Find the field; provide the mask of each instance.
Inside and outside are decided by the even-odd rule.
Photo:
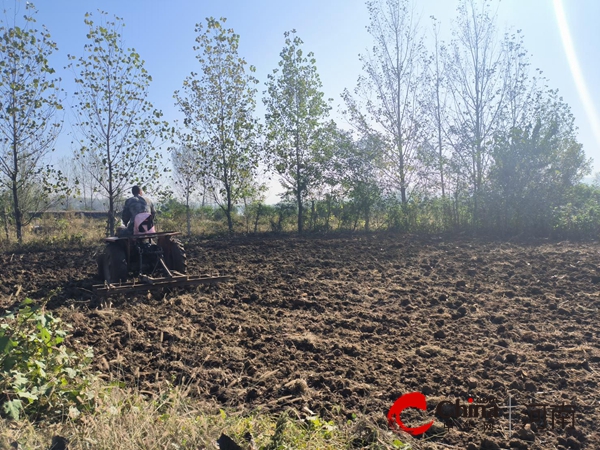
[[[352,420],[357,417],[372,417],[383,433],[388,429],[386,415],[393,402],[404,393],[419,391],[427,396],[428,412],[402,415],[406,425],[413,426],[431,421],[438,402],[496,397],[502,407],[511,395],[513,436],[508,438],[508,415],[504,407],[492,430],[484,430],[481,421],[459,419],[448,432],[439,421],[420,439],[401,434],[415,449],[468,448],[595,449],[600,445],[600,416],[598,412],[600,357],[598,310],[600,306],[600,244],[595,242],[501,241],[460,237],[425,237],[385,234],[324,236],[267,236],[193,241],[186,244],[190,273],[230,274],[233,280],[216,287],[99,301],[89,294],[96,269],[92,249],[50,250],[0,254],[2,308],[18,287],[31,298],[43,298],[54,288],[62,289],[49,305],[73,327],[80,346],[93,346],[97,368],[108,375],[124,378],[128,384],[148,391],[167,381],[189,385],[190,394],[234,409],[278,412],[293,408],[302,416],[311,411],[327,419]],[[525,405],[533,400],[539,403],[576,405],[575,428],[550,427],[550,407],[548,411],[548,429],[524,427]]]

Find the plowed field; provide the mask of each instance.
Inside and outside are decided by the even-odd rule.
[[[10,307],[8,296],[20,286],[31,298],[42,298],[53,288],[63,289],[49,305],[73,326],[78,345],[94,347],[97,368],[147,390],[167,380],[191,385],[191,394],[234,408],[311,411],[327,418],[373,417],[386,431],[388,409],[401,394],[417,391],[427,395],[428,412],[402,416],[409,427],[433,420],[435,405],[444,400],[468,405],[467,398],[497,398],[501,416],[489,430],[477,419],[457,419],[448,432],[438,423],[418,440],[403,434],[401,440],[413,442],[413,448],[493,449],[498,448],[600,448],[600,415],[597,408],[600,397],[600,334],[598,312],[600,305],[600,244],[539,241],[507,242],[485,239],[400,236],[380,234],[319,237],[265,237],[199,241],[186,245],[190,273],[230,274],[234,279],[217,287],[165,293],[112,298],[110,304],[101,304],[89,294],[96,269],[92,250],[49,251],[0,255],[0,307]],[[547,428],[524,426],[526,403],[576,405],[575,428],[562,427],[558,418],[551,430],[551,406],[547,408]],[[508,414],[505,406],[510,394],[513,409],[511,415],[512,437],[508,438]]]

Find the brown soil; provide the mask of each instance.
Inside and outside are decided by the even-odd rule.
[[[511,243],[480,239],[376,235],[338,235],[329,237],[267,237],[204,241],[186,245],[190,273],[216,273],[233,275],[233,280],[218,287],[150,295],[112,298],[109,305],[101,304],[89,295],[96,269],[92,250],[50,251],[20,254],[0,254],[2,307],[11,306],[8,297],[20,284],[27,295],[40,299],[55,287],[63,290],[49,305],[72,325],[80,346],[94,346],[97,367],[146,390],[165,380],[189,384],[192,394],[235,408],[261,408],[276,412],[292,407],[304,414],[307,409],[328,418],[371,416],[386,430],[386,413],[401,394],[418,390],[427,396],[429,409],[416,418],[403,414],[406,424],[412,427],[431,420],[436,403],[443,400],[466,402],[469,397],[482,398],[493,396],[504,403],[510,394],[517,407],[512,414],[513,437],[508,439],[506,409],[493,430],[482,430],[482,422],[472,421],[474,430],[452,429],[441,436],[413,439],[402,433],[401,440],[413,442],[413,448],[532,448],[600,448],[600,416],[596,407],[599,396],[600,347],[597,315],[600,304],[600,243],[545,242]],[[532,400],[547,404],[576,404],[575,428],[523,430],[524,405]],[[462,418],[456,425],[469,425]]]

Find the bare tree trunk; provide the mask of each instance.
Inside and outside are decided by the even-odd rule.
[[[329,193],[327,196],[327,213],[325,227],[328,232],[330,228],[331,206],[331,196]]]
[[[438,154],[438,163],[440,179],[440,183],[442,196],[442,223],[444,227],[450,219],[451,211],[448,211],[448,206],[446,200],[444,172],[443,142],[442,135],[442,111],[440,97],[440,85],[438,59],[437,38],[437,33],[436,35],[436,102],[435,111],[437,126]]]
[[[230,188],[229,186],[226,187],[227,195],[227,206],[226,215],[227,217],[229,234],[233,234],[233,229],[232,210],[232,206]]]
[[[244,196],[243,200],[244,206],[244,213],[246,228],[246,233],[249,234],[249,213],[248,209],[247,200]]]
[[[17,147],[18,139],[17,132],[16,113],[13,112],[12,117],[12,130],[13,134],[12,139],[13,163],[12,180],[12,189],[14,212],[17,241],[22,244],[22,214],[19,203],[18,183],[17,185],[19,168],[18,161],[18,145]],[[13,98],[13,104],[14,102],[14,96]]]
[[[108,230],[109,236],[114,236],[115,228],[115,221],[114,200],[114,195],[110,193],[109,198],[108,223]]]
[[[262,212],[262,203],[259,203],[257,207],[256,218],[255,217],[254,230],[255,235],[257,232],[259,220],[260,217]]]
[[[10,240],[9,230],[8,221],[8,215],[6,211],[6,207],[4,205],[3,210],[3,223],[6,239],[7,242],[11,241]]]
[[[18,192],[16,180],[13,180],[12,186],[13,202],[14,213],[16,230],[16,234],[18,242],[21,243],[22,241],[22,215],[19,204]]]
[[[303,222],[304,218],[303,215],[302,192],[302,185],[300,163],[300,151],[299,132],[297,127],[296,129],[295,137],[296,153],[296,188],[296,193],[298,208],[298,233],[302,234],[303,230]]]
[[[301,233],[303,232],[303,219],[304,221],[303,214],[303,206],[302,201],[301,194],[298,190],[297,194],[298,212],[298,232]]]
[[[186,196],[186,212],[187,232],[187,237],[191,236],[191,213],[189,203],[189,192]]]
[[[113,182],[112,165],[110,147],[110,141],[108,133],[107,134],[106,142],[107,148],[108,174],[109,189],[108,190],[109,203],[108,220],[108,230],[109,236],[114,236],[115,232],[115,210],[114,212],[115,193],[113,187]],[[132,221],[135,218],[131,218]],[[110,128],[110,121],[109,126]]]
[[[442,104],[440,96],[441,84],[441,80],[439,59],[440,53],[438,35],[439,31],[439,27],[435,26],[434,30],[435,46],[435,51],[434,55],[435,59],[435,106],[434,108],[437,132],[438,148],[438,162],[440,177],[440,182],[442,195],[442,199],[445,200],[444,164],[443,152],[442,125]],[[445,210],[445,202],[443,202],[444,208]]]

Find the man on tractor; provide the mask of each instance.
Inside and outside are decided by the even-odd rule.
[[[137,234],[155,232],[153,224],[155,213],[155,209],[152,201],[148,198],[143,196],[144,193],[138,185],[132,187],[132,191],[133,197],[126,200],[122,214],[122,221],[127,227],[127,234]]]

